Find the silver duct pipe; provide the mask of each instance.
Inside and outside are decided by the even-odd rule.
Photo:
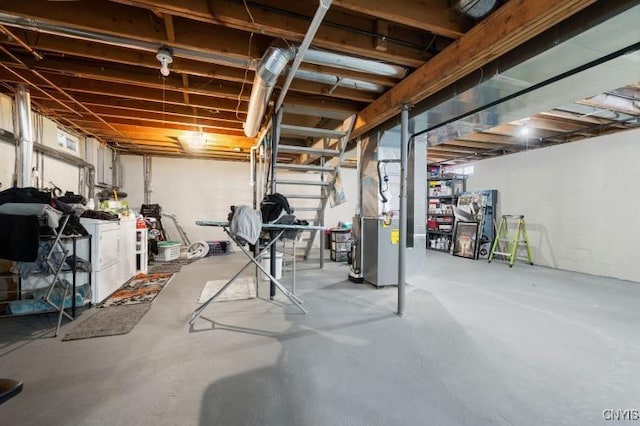
[[[266,109],[267,102],[274,88],[278,78],[284,70],[289,61],[295,56],[295,48],[283,48],[269,47],[258,64],[256,70],[251,94],[248,107],[247,116],[244,126],[244,132],[247,137],[255,137],[258,132],[260,125]]]
[[[298,70],[295,74],[296,78],[304,80],[322,83],[334,86],[344,87],[352,89],[360,90],[378,93],[381,93],[385,91],[384,86],[377,84],[361,80],[350,78],[341,78],[334,75],[326,74],[321,74],[316,72],[304,70]]]
[[[337,54],[329,52],[311,49],[307,51],[304,57],[304,62],[335,67],[377,75],[391,77],[401,79],[405,77],[407,73],[406,69],[402,67],[388,64],[372,60],[353,57]]]
[[[33,124],[32,119],[30,93],[28,88],[23,85],[18,85],[15,92],[15,99],[17,115],[18,129],[18,139],[19,143],[18,150],[18,159],[17,187],[28,187],[32,186],[31,180],[32,172],[33,144]]]

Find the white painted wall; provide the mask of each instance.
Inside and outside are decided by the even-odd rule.
[[[6,95],[0,93],[0,129],[6,130],[14,134],[14,125],[12,113],[13,109],[13,99]]]
[[[0,141],[0,184],[1,182],[0,191],[11,187],[15,169],[15,144],[1,140]]]
[[[475,170],[467,185],[467,189],[499,189],[499,214],[525,214],[531,245],[534,252],[534,263],[556,268],[618,278],[640,282],[640,229],[638,218],[640,199],[637,194],[640,181],[640,129],[596,138],[475,162]]]
[[[15,146],[13,143],[6,141],[0,139],[0,184],[1,182],[0,190],[6,189],[12,186],[12,181],[15,169]],[[12,108],[13,103],[12,98],[3,94],[0,94],[0,129],[13,133],[13,125]]]
[[[46,187],[49,187],[51,182],[61,189],[63,195],[67,190],[78,194],[79,178],[79,174],[78,167],[74,165],[70,165],[60,160],[44,156],[44,167],[40,174],[42,184]]]
[[[122,186],[121,190],[127,193],[126,201],[128,201],[131,208],[137,212],[144,201],[144,190],[143,157],[134,155],[124,155],[120,157]]]
[[[176,214],[181,225],[185,230],[191,240],[217,240],[226,239],[226,235],[217,228],[199,227],[195,225],[195,221],[201,219],[226,220],[231,205],[251,205],[253,200],[252,188],[249,184],[250,174],[249,163],[206,160],[152,157],[152,202],[160,204],[164,212]],[[136,211],[143,202],[143,168],[141,156],[121,156],[123,180],[122,190],[128,193],[127,200]],[[357,196],[356,191],[355,170],[343,169],[343,178],[348,202],[333,209],[327,207],[325,219],[328,226],[334,225],[341,221],[350,221],[354,213]],[[170,220],[164,219],[163,223],[173,239],[180,239]],[[289,200],[297,206],[312,205],[318,201],[314,201]],[[306,193],[310,190],[317,191],[319,187],[304,187],[306,191],[299,189],[295,193]]]

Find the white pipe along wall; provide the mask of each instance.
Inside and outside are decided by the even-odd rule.
[[[567,270],[640,282],[640,229],[637,218],[640,205],[637,186],[640,181],[640,169],[637,164],[640,157],[640,130],[631,130],[610,135],[479,161],[474,164],[474,175],[467,181],[467,189],[498,189],[498,217],[502,214],[524,214],[535,264]],[[518,262],[513,267],[528,268],[526,263]],[[501,267],[497,261],[495,267]]]

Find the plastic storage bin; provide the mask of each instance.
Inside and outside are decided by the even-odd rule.
[[[158,242],[158,254],[155,258],[155,260],[163,262],[175,260],[179,259],[180,255],[180,251],[181,243],[174,241],[167,241],[163,242]]]
[[[276,272],[274,276],[277,280],[281,279],[282,275],[283,256],[283,252],[276,252]],[[263,258],[261,259],[261,263],[262,267],[266,269],[270,274],[270,253],[267,252]],[[268,276],[261,271],[258,272],[262,281],[269,281]]]
[[[206,241],[209,246],[209,251],[207,255],[208,256],[223,255],[232,253],[232,249],[231,242],[227,240],[228,241]]]

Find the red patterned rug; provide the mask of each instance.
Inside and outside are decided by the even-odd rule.
[[[133,278],[110,296],[102,303],[101,308],[105,307],[127,305],[145,303],[151,303],[159,293],[170,281],[174,274],[170,273],[156,273],[152,274],[139,274]]]

